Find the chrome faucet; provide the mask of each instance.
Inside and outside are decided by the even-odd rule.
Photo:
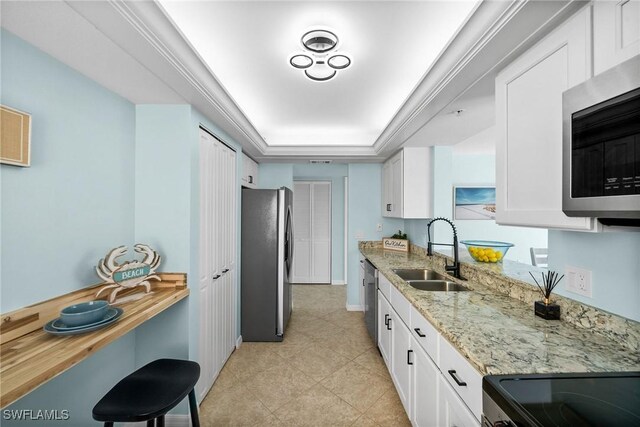
[[[458,244],[457,231],[455,226],[452,221],[446,218],[442,217],[437,218],[433,219],[428,223],[427,228],[428,241],[427,248],[427,255],[432,257],[433,253],[432,245],[445,246],[452,246],[454,255],[454,261],[452,265],[448,265],[445,260],[445,271],[451,272],[454,277],[459,279],[463,279],[460,273],[460,267],[458,249]],[[433,243],[431,240],[430,229],[432,224],[437,221],[444,221],[449,224],[452,228],[453,232],[453,244],[437,243]]]

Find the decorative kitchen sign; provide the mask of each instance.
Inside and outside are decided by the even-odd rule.
[[[26,167],[30,165],[30,146],[31,124],[31,117],[29,114],[6,106],[0,105],[0,163]]]
[[[405,252],[409,252],[409,240],[407,239],[407,235],[400,230],[398,232],[389,238],[383,238],[383,249],[393,250]]]
[[[109,302],[113,302],[118,292],[138,286],[145,286],[146,293],[150,292],[150,286],[149,279],[161,280],[159,276],[155,275],[156,270],[161,261],[161,256],[147,245],[143,244],[136,244],[133,251],[145,255],[142,261],[137,260],[127,261],[120,263],[116,262],[116,259],[124,255],[127,251],[127,246],[121,246],[113,249],[100,261],[96,267],[96,271],[99,277],[103,279],[107,285],[100,289],[96,295],[97,298],[104,291],[110,289],[114,289],[109,296]]]

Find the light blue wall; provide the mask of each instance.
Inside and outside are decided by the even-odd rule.
[[[134,226],[134,106],[6,31],[1,32],[2,76],[1,103],[32,114],[32,157],[31,168],[0,165],[2,196],[2,299],[0,310],[5,312],[100,282],[94,270],[97,261],[116,245],[132,243]]]
[[[72,291],[100,281],[93,270],[97,261],[116,245],[130,245],[134,243],[134,156],[135,110],[133,105],[2,29],[1,38],[1,103],[32,113],[32,163],[30,169],[4,165],[0,166],[2,209],[2,236],[1,311],[5,312]],[[63,425],[82,427],[92,424],[91,409],[107,390],[135,367],[135,335],[130,333],[13,404],[8,409],[70,409],[71,419]],[[2,425],[44,425],[40,422],[14,424],[3,420]]]
[[[102,424],[93,420],[91,414],[92,408],[119,380],[132,372],[134,368],[134,363],[135,332],[130,332],[97,352],[92,356],[82,361],[71,369],[52,379],[3,410],[31,410],[35,412],[39,410],[69,410],[69,419],[65,421],[55,421],[32,420],[14,421],[2,419],[0,423],[3,427],[74,427],[101,426]]]
[[[505,258],[528,264],[531,264],[530,247],[547,248],[547,230],[543,229],[497,225],[495,221],[479,220],[460,220],[455,222],[458,228],[460,239],[473,239],[506,241],[514,244],[507,254]],[[486,155],[477,154],[473,155],[453,155],[453,185],[495,185],[495,155]]]
[[[293,180],[305,180],[330,181],[332,190],[331,198],[332,208],[332,256],[331,260],[332,266],[332,274],[331,278],[333,283],[344,283],[344,208],[344,179],[348,174],[348,164],[293,164]]]
[[[187,105],[136,105],[135,190],[135,241],[148,244],[164,256],[158,271],[173,272],[189,272],[191,255],[190,250],[191,243],[190,224],[191,193],[187,190],[191,185],[191,164],[190,147],[193,143],[191,128],[191,107]],[[136,342],[135,351],[136,367],[140,367],[156,359],[164,357],[185,359],[189,357],[189,306],[192,301],[189,297],[135,329]],[[198,286],[191,280],[197,277],[188,273],[188,283],[192,295],[198,295]],[[172,412],[186,412],[186,406],[184,402]]]
[[[404,221],[399,219],[383,218],[381,210],[381,196],[382,164],[349,164],[348,205],[348,274],[347,305],[360,306],[360,289],[358,281],[359,273],[359,259],[358,240],[379,240],[384,236],[391,234],[396,230],[404,227]],[[383,224],[383,232],[377,232],[377,224]]]
[[[262,189],[275,189],[284,186],[293,190],[293,164],[269,163],[259,163],[258,180],[258,187]]]
[[[555,292],[559,294],[640,322],[640,232],[623,231],[602,233],[589,233],[549,230],[549,268],[566,274],[566,266],[577,267],[592,271],[592,298],[585,297],[567,291],[566,287],[568,282],[566,276]]]
[[[495,155],[489,154],[454,154],[453,147],[434,147],[434,216],[443,216],[453,220],[453,187],[468,185],[495,185]],[[472,239],[506,241],[514,244],[505,258],[524,263],[531,264],[529,247],[547,247],[547,229],[541,229],[522,227],[503,226],[489,220],[455,220],[458,232],[459,240]],[[409,236],[414,242],[426,248],[426,230],[427,220],[406,220],[406,225]],[[438,242],[450,243],[452,239],[452,233],[446,225],[437,223],[436,233]]]

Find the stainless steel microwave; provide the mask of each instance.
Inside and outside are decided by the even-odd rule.
[[[640,220],[640,54],[607,71],[563,93],[563,211],[569,216],[595,217],[605,219],[635,220]]]

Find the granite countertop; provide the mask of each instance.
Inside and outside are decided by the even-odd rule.
[[[461,283],[469,288],[470,292],[428,292],[416,290],[391,271],[396,268],[428,268],[442,272],[433,258],[424,257],[420,254],[391,252],[361,244],[360,251],[436,328],[442,335],[460,351],[481,374],[516,374],[539,373],[633,371],[640,371],[640,353],[613,340],[563,321],[548,321],[533,315],[533,305],[500,293],[474,279]],[[503,268],[489,265],[489,269]]]

